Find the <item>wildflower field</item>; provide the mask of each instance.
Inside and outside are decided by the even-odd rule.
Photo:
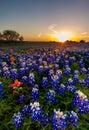
[[[89,50],[83,49],[71,50],[71,46],[70,49],[71,51],[63,49],[63,50],[51,48],[45,49],[41,48],[41,49],[29,49],[24,48],[16,49],[10,50],[12,49],[5,49],[0,51],[0,130],[89,130]]]

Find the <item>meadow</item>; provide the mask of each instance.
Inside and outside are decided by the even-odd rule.
[[[10,44],[4,45],[0,46],[0,130],[58,130],[89,130],[89,43],[57,43],[51,42],[47,43],[45,42],[44,44],[40,43],[33,43],[29,45],[29,43],[20,43],[16,47],[16,42],[12,45]]]

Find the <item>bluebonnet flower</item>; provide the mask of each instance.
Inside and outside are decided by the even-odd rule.
[[[31,97],[31,101],[33,101],[33,102],[38,100],[39,98],[39,89],[37,88],[32,88]]]
[[[87,114],[85,113],[89,112],[89,100],[88,100],[86,95],[79,90],[75,93],[78,94],[74,97],[73,104],[74,106],[78,108],[78,112],[81,114]]]
[[[9,68],[6,66],[4,67],[3,68],[3,74],[6,79],[10,78],[10,74],[11,76]]]
[[[83,79],[84,80],[79,80],[79,83],[83,85],[86,85],[86,81]]]
[[[3,84],[4,83],[0,82],[0,88],[3,88]]]
[[[23,59],[20,64],[20,65],[21,68],[25,68],[26,66],[26,62],[23,60],[25,59]]]
[[[24,122],[22,114],[19,112],[17,114],[15,113],[13,117],[13,124],[16,128],[16,130],[17,130],[22,126]]]
[[[0,89],[0,100],[2,100],[4,98],[5,94],[2,87]]]
[[[17,79],[18,79],[18,74],[17,69],[11,69],[11,76],[10,76],[13,80],[13,81]]]
[[[85,80],[87,86],[89,87],[89,76],[87,76],[87,78]]]
[[[24,83],[28,83],[28,77],[27,76],[23,76],[22,79],[23,84]]]
[[[65,96],[64,95],[66,91],[67,90],[65,85],[63,84],[61,84],[57,90],[57,91],[61,96]]]
[[[69,85],[74,85],[73,79],[71,78],[69,78],[66,84]]]
[[[56,76],[57,74],[60,80],[62,77],[62,72],[59,68],[56,72]]]
[[[42,88],[44,88],[44,89],[48,87],[48,81],[47,77],[43,77],[41,84],[42,84]]]
[[[30,103],[29,110],[29,114],[32,118],[32,120],[37,122],[41,121],[43,112],[41,108],[40,109],[40,105],[39,102],[33,102],[35,103]]]
[[[51,82],[50,87],[53,89],[59,87],[60,83],[59,77],[57,75],[53,75],[52,77],[51,75]]]
[[[64,75],[69,76],[71,73],[71,68],[70,67],[66,67],[66,69],[64,71]]]
[[[37,83],[36,85],[35,83],[34,88],[37,88],[38,90],[39,87]]]
[[[2,100],[4,98],[5,94],[3,90],[3,84],[4,83],[0,82],[0,100]]]
[[[29,107],[26,105],[24,105],[21,111],[22,115],[24,116],[28,116],[29,114]]]
[[[59,65],[57,64],[53,64],[55,65],[54,68],[56,70],[60,69],[59,68]]]
[[[43,112],[41,121],[42,127],[44,127],[50,122],[49,118],[49,114],[44,114]]]
[[[67,91],[72,92],[70,93],[75,94],[77,89],[76,88],[74,85],[68,85],[67,87]]]
[[[56,102],[56,94],[54,90],[49,90],[49,92],[47,92],[46,97],[47,103],[50,104],[55,104]]]
[[[26,75],[26,73],[25,68],[20,68],[20,75],[21,77]]]
[[[45,72],[48,76],[48,74],[50,69],[48,65],[46,65],[44,66]]]
[[[71,57],[69,57],[69,62],[71,63],[75,62],[76,58],[73,56]]]
[[[73,78],[73,82],[76,83],[79,81],[79,75],[78,74],[74,74]]]
[[[87,69],[83,67],[84,68],[81,68],[80,72],[83,74],[87,74]]]
[[[50,79],[54,74],[54,71],[55,70],[51,69],[49,71],[48,77],[49,76]]]
[[[59,130],[60,127],[61,130],[65,130],[67,126],[66,119],[66,114],[62,114],[64,113],[59,110],[58,111],[54,110],[54,113],[52,117],[52,128],[55,130]]]
[[[41,75],[43,74],[44,70],[43,66],[41,64],[38,69],[38,74]]]
[[[18,100],[19,105],[20,104],[23,104],[24,103],[26,99],[25,95],[21,95]]]
[[[28,79],[29,86],[33,87],[35,84],[36,83],[34,74],[32,73],[30,73]]]
[[[69,116],[68,114],[68,118],[69,124],[72,124],[75,128],[77,126],[79,119],[78,115],[76,115],[78,114],[73,111],[70,111]]]
[[[79,75],[79,71],[78,70],[74,70],[74,75]]]

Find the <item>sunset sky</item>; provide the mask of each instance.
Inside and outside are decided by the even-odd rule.
[[[69,39],[76,40],[85,39],[83,40],[89,41],[89,0],[0,0],[0,32],[7,29],[15,30],[16,31],[23,35],[25,40],[37,40],[39,41],[60,39],[60,38],[63,32],[63,37],[65,34],[69,34]]]

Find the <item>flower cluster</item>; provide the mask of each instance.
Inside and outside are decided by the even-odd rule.
[[[4,95],[3,86],[2,82],[0,82],[0,100],[2,100],[3,99],[5,94]]]
[[[22,126],[24,122],[22,114],[19,112],[17,114],[15,113],[13,117],[13,124],[16,128],[16,130],[17,130]]]
[[[49,90],[49,92],[47,92],[46,96],[47,104],[55,104],[56,102],[56,94],[54,90]]]
[[[36,82],[35,79],[35,77],[33,73],[30,73],[28,78],[29,86],[34,86]]]
[[[70,111],[70,112],[67,118],[68,118],[69,124],[75,125],[73,126],[76,127],[78,123],[79,119],[78,115],[76,115],[78,114],[73,111]]]
[[[35,102],[36,101],[39,99],[39,89],[37,88],[32,88],[31,97],[31,101]]]
[[[75,93],[77,94],[74,99],[73,101],[73,105],[78,108],[78,112],[81,114],[87,114],[85,113],[89,112],[89,100],[88,100],[86,95],[84,94],[79,90]]]
[[[41,85],[42,83],[42,88],[46,89],[48,86],[48,81],[47,77],[43,77],[42,81]]]
[[[32,118],[32,120],[37,122],[41,121],[43,112],[41,108],[40,109],[40,105],[39,102],[33,102],[35,103],[30,103],[29,112],[29,113]]]
[[[51,78],[51,86],[50,87],[54,89],[55,88],[57,88],[60,84],[59,76],[57,75],[52,75]]]
[[[54,130],[59,130],[59,128],[63,130],[65,130],[67,126],[66,118],[66,114],[65,114],[59,110],[58,111],[54,110],[54,113],[52,117],[52,126]]]
[[[22,82],[24,83],[28,83],[28,77],[26,76],[22,76]]]
[[[17,69],[11,69],[11,77],[13,80],[13,81],[17,79],[18,79],[18,74]]]
[[[29,107],[26,105],[24,105],[21,111],[21,112],[24,117],[29,115]]]
[[[63,84],[61,84],[59,88],[57,90],[58,94],[62,96],[64,96],[64,95],[67,90],[65,85]]]
[[[89,75],[85,80],[87,86],[89,87]]]
[[[26,98],[25,95],[21,95],[18,100],[18,103],[21,104],[25,103]]]

